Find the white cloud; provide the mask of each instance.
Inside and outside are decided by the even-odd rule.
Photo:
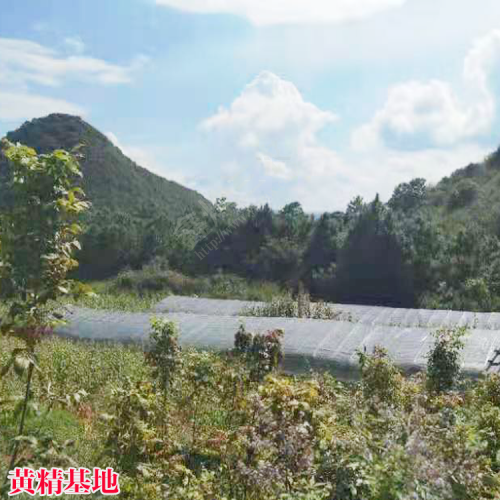
[[[329,151],[325,151],[318,143],[317,134],[326,126],[335,121],[336,117],[333,113],[321,110],[313,104],[305,101],[295,85],[268,71],[263,71],[250,83],[246,86],[240,96],[235,99],[229,108],[220,108],[216,114],[204,121],[201,125],[202,130],[213,133],[220,141],[223,148],[231,155],[244,161],[254,169],[264,166],[264,172],[271,177],[283,179],[298,178],[313,174],[319,169],[324,173],[324,156],[328,157],[327,164],[331,160]]]
[[[144,65],[146,58],[141,55],[128,65],[123,66],[109,63],[101,59],[80,55],[63,56],[54,50],[31,41],[18,39],[0,38],[0,84],[16,87],[34,83],[49,86],[58,86],[70,79],[81,80],[101,84],[117,84],[130,83],[134,73]]]
[[[480,146],[473,143],[469,143],[447,148],[440,148],[425,149],[418,151],[405,151],[391,150],[383,147],[372,150],[363,155],[356,155],[353,159],[353,165],[365,174],[363,180],[359,185],[360,192],[368,198],[378,191],[383,200],[388,200],[397,184],[408,181],[417,177],[423,177],[430,183],[436,183],[457,169],[462,168],[471,163],[476,163],[481,161],[491,152],[490,148]]]
[[[57,99],[21,92],[4,92],[0,90],[0,121],[15,122],[44,116],[55,112],[66,113],[80,116],[84,116],[86,112],[84,108],[61,99]]]
[[[79,55],[66,56],[34,42],[18,39],[0,38],[0,121],[14,122],[46,115],[55,112],[60,112],[85,116],[86,110],[80,106],[62,99],[42,95],[32,87],[39,86],[59,87],[71,80],[75,80],[101,84],[121,84],[130,82],[134,74],[146,61],[140,57],[127,66],[114,65],[100,59]],[[84,50],[84,43],[78,38],[65,39],[66,45],[71,48],[72,52],[78,54]]]
[[[301,94],[294,84],[283,79],[269,71],[262,71],[252,82],[247,85],[240,96],[234,100],[229,109],[221,107],[215,115],[203,122],[202,127],[208,130],[232,130],[241,136],[240,145],[257,146],[259,142],[275,133],[282,134],[284,129],[293,134],[300,135],[301,141],[313,140],[317,131],[337,118],[333,113],[320,110],[313,104],[304,101]]]
[[[471,162],[482,160],[489,150],[473,144],[463,144],[446,148],[425,148],[419,151],[392,150],[381,144],[373,144],[369,151],[345,151],[340,154],[320,142],[319,131],[336,120],[334,115],[305,100],[295,85],[269,72],[263,72],[255,78],[227,108],[223,107],[201,124],[201,129],[209,135],[209,146],[216,166],[203,183],[204,193],[211,197],[224,195],[240,204],[271,202],[276,209],[292,201],[300,201],[307,211],[343,210],[351,199],[358,194],[370,200],[378,192],[384,200],[389,199],[396,184],[422,176],[434,182]]]
[[[345,210],[348,202],[356,195],[361,195],[365,200],[371,201],[378,192],[383,201],[388,201],[397,185],[402,182],[407,182],[416,177],[423,177],[431,184],[437,182],[457,169],[472,163],[481,161],[492,150],[471,144],[444,149],[431,149],[419,151],[395,151],[384,149],[372,151],[365,155],[354,155],[342,158],[350,167],[351,174],[346,178],[333,180],[327,179],[322,183],[318,178],[317,182],[297,186],[294,194],[297,200],[301,201],[305,207],[312,211],[317,212],[328,210]]]
[[[69,50],[70,52],[75,53],[79,55],[84,53],[85,51],[85,44],[81,38],[77,36],[73,37],[69,37],[65,38],[64,43]]]
[[[494,122],[496,113],[496,104],[494,94],[490,87],[489,77],[495,69],[500,66],[500,30],[496,30],[476,41],[464,61],[463,79],[468,95],[460,98],[447,82],[436,80],[428,82],[412,81],[396,85],[389,90],[388,98],[383,108],[377,112],[371,122],[357,130],[353,135],[353,145],[358,148],[371,148],[380,143],[395,149],[421,149],[425,147],[445,147],[456,144],[465,139],[473,138],[489,132]]]
[[[208,0],[156,0],[158,4],[176,8],[188,12],[209,14],[214,13],[224,13],[237,15],[246,18],[256,25],[337,23],[367,17],[382,11],[402,6],[407,0]]]
[[[240,96],[236,98],[229,108],[220,108],[216,114],[203,122],[200,127],[205,131],[216,133],[225,145],[242,153],[248,153],[253,159],[259,152],[286,165],[288,157],[293,162],[309,148],[317,146],[316,134],[327,125],[336,120],[336,116],[332,113],[321,110],[313,104],[305,101],[295,85],[268,71],[263,71],[250,83],[246,86]]]
[[[289,179],[293,176],[291,170],[287,167],[286,163],[272,158],[268,156],[263,153],[257,153],[257,158],[262,165],[265,171],[270,177],[274,177],[280,179]]]
[[[264,71],[248,84],[228,108],[221,107],[215,115],[202,122],[201,129],[210,135],[210,142],[214,156],[218,155],[223,168],[211,181],[228,197],[231,193],[238,196],[237,202],[242,203],[252,200],[256,203],[264,203],[270,200],[283,204],[303,198],[311,210],[315,210],[320,202],[326,205],[325,198],[317,197],[315,192],[327,189],[331,204],[334,198],[347,202],[348,193],[352,188],[348,183],[356,183],[358,172],[350,170],[337,153],[321,144],[318,137],[319,132],[337,120],[333,113],[321,109],[305,100],[295,85],[268,71]]]

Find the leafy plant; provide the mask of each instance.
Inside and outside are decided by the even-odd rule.
[[[220,354],[184,349],[179,353],[179,369],[160,398],[148,363],[140,350],[117,345],[72,342],[55,337],[42,339],[37,345],[39,368],[44,377],[33,377],[32,391],[37,397],[30,400],[25,434],[17,438],[22,450],[17,463],[35,467],[74,463],[87,467],[114,467],[120,474],[121,496],[130,500],[154,499],[231,500],[295,499],[306,500],[492,500],[500,497],[500,417],[498,401],[498,377],[494,374],[480,381],[471,380],[458,391],[450,390],[429,394],[425,373],[402,379],[385,352],[366,353],[361,383],[342,383],[327,373],[312,373],[294,378],[276,370],[257,380],[251,380],[252,367],[243,354]],[[23,397],[21,381],[12,369],[1,381],[0,408],[0,455],[6,456],[12,439],[18,436],[16,412]],[[22,343],[18,338],[0,336],[0,358],[6,361],[8,352]],[[242,330],[238,347],[244,354],[253,344],[253,336]],[[87,391],[84,399],[65,401],[63,396],[77,393],[79,386]],[[2,475],[8,464],[0,460]],[[45,412],[51,404],[57,409]]]
[[[461,351],[465,345],[463,338],[468,333],[465,327],[453,329],[444,328],[437,330],[434,334],[434,344],[427,356],[427,385],[430,391],[437,393],[454,389],[457,385],[461,364]]]
[[[384,348],[376,346],[371,355],[358,350],[358,356],[361,372],[362,388],[366,399],[377,398],[381,401],[389,404],[393,404],[397,403],[401,396],[403,381],[403,377],[399,370],[395,367]]]
[[[158,408],[155,394],[150,383],[140,382],[134,385],[129,382],[122,387],[115,389],[112,393],[112,399],[116,409],[113,414],[103,414],[102,418],[106,423],[108,429],[107,434],[105,451],[107,455],[111,457],[119,469],[132,475],[138,474],[140,465],[148,462],[148,458],[153,454],[160,452],[165,445],[158,435],[155,427]]]
[[[470,179],[463,179],[457,184],[455,188],[452,192],[450,196],[449,203],[450,208],[455,209],[464,207],[470,204],[478,197],[480,189],[477,183]]]
[[[297,301],[290,295],[286,295],[281,297],[273,297],[271,302],[256,306],[247,306],[243,309],[241,314],[245,316],[266,317],[289,317],[294,318],[303,317],[312,319],[347,320],[353,319],[348,315],[344,315],[342,312],[338,311],[331,305],[322,301],[314,303],[307,301],[303,303]]]
[[[33,149],[3,140],[2,147],[9,166],[8,201],[0,213],[0,281],[2,294],[10,300],[9,310],[2,320],[0,331],[4,335],[19,337],[26,345],[14,349],[2,372],[3,377],[12,367],[18,372],[28,371],[23,408],[19,426],[19,435],[23,434],[26,411],[30,394],[33,372],[36,366],[36,343],[61,319],[50,303],[60,296],[69,294],[71,290],[76,294],[88,290],[67,279],[67,273],[79,265],[72,255],[81,248],[77,238],[82,229],[77,223],[78,216],[88,209],[89,204],[83,200],[84,194],[80,188],[73,186],[74,181],[81,175],[76,158],[65,151],[57,150],[50,154],[38,155]],[[20,440],[15,443],[11,458],[10,469],[15,465]]]
[[[150,337],[151,346],[149,351],[146,356],[148,360],[153,366],[153,376],[157,381],[160,387],[163,391],[167,390],[180,366],[180,347],[178,343],[178,330],[173,322],[162,319],[155,318],[151,320],[152,330]]]
[[[282,340],[285,331],[278,329],[268,332],[265,334],[253,334],[245,331],[245,326],[241,325],[235,336],[235,343],[234,352],[243,357],[250,367],[250,375],[253,380],[262,380],[264,376],[276,369],[277,369],[283,359]]]

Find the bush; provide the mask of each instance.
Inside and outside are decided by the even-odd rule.
[[[298,317],[298,305],[291,295],[286,295],[282,297],[274,297],[270,303],[263,304],[262,306],[255,306],[245,307],[242,312],[242,315],[250,316],[263,317]]]
[[[247,332],[242,324],[235,336],[234,350],[233,352],[242,357],[246,361],[250,368],[250,375],[252,379],[258,381],[263,379],[265,375],[277,369],[283,359],[282,340],[285,331],[279,329],[263,334],[252,335],[254,334]]]
[[[376,346],[371,355],[358,351],[359,362],[361,370],[362,386],[363,392],[366,398],[376,398],[381,401],[390,404],[395,404],[399,399],[401,395],[403,381],[403,377],[398,369],[394,366],[385,349],[380,347]]]
[[[471,381],[462,393],[444,391],[429,398],[425,376],[419,375],[404,381],[382,348],[361,356],[363,369],[361,385],[339,382],[326,373],[294,377],[275,372],[251,381],[252,364],[245,364],[245,355],[252,352],[255,337],[241,328],[235,347],[240,356],[185,350],[179,353],[180,369],[160,399],[151,372],[142,353],[119,346],[70,342],[56,338],[41,341],[39,365],[47,379],[35,378],[33,390],[41,402],[38,408],[30,407],[27,422],[30,442],[23,446],[22,460],[34,469],[68,459],[86,467],[114,467],[120,474],[121,495],[127,500],[268,500],[491,500],[500,498],[500,384],[498,375],[492,375],[479,382]],[[11,437],[17,435],[15,409],[24,387],[13,372],[0,379],[0,456],[7,456]],[[84,403],[50,411],[54,393],[58,395],[84,388],[89,394]],[[0,338],[0,357],[2,361],[19,340]],[[7,462],[0,459],[0,477],[6,477]],[[72,447],[65,446],[71,437],[76,439]]]
[[[463,208],[469,205],[476,200],[479,194],[480,189],[477,183],[469,179],[464,179],[459,181],[454,189],[451,194],[448,202],[451,209]]]
[[[477,396],[479,397],[481,404],[490,404],[495,406],[500,407],[500,374],[496,373],[490,373],[482,380],[478,383],[477,390]]]
[[[248,281],[240,277],[219,273],[212,276],[203,276],[191,277],[171,269],[166,261],[161,259],[156,259],[139,270],[129,270],[123,271],[108,285],[108,291],[115,294],[132,292],[141,296],[155,294],[162,292],[166,294],[207,296],[213,298],[226,298],[248,300],[267,301],[281,292],[280,286],[272,283]]]
[[[427,386],[430,391],[438,393],[453,390],[457,385],[460,373],[461,361],[461,352],[464,346],[463,338],[467,332],[466,327],[452,329],[442,328],[434,333],[435,342],[432,348],[428,354],[427,369]]]
[[[180,364],[180,354],[181,350],[178,341],[179,334],[176,326],[173,322],[162,319],[151,319],[152,331],[150,335],[151,348],[146,357],[153,367],[153,377],[157,382],[162,390],[166,390],[170,385],[175,374],[179,368]]]
[[[112,415],[103,414],[102,418],[107,424],[106,454],[114,461],[119,470],[134,476],[138,473],[138,466],[147,461],[149,456],[160,453],[164,445],[155,429],[159,411],[156,397],[150,382],[140,382],[134,386],[128,384],[113,391],[112,396],[115,407]]]

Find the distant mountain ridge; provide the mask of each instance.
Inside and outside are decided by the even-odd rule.
[[[82,185],[93,206],[98,209],[104,208],[122,211],[133,215],[141,211],[146,206],[151,210],[166,212],[173,220],[194,210],[199,210],[201,204],[212,206],[202,195],[195,191],[159,176],[138,165],[130,159],[103,134],[79,117],[65,114],[53,114],[25,122],[20,128],[6,135],[11,142],[19,142],[33,148],[39,153],[47,153],[55,149],[70,150],[82,143],[81,169],[84,175]],[[4,161],[0,157],[0,171],[5,169]]]

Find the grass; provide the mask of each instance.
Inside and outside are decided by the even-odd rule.
[[[81,297],[78,301],[70,300],[65,302],[93,309],[99,309],[119,311],[138,312],[144,312],[151,311],[155,305],[168,295],[169,291],[144,291],[140,292],[117,287],[113,280],[107,281],[96,281],[88,283],[92,288],[95,295]]]
[[[223,299],[237,299],[255,301],[271,302],[274,298],[284,296],[284,290],[274,283],[260,282],[252,282],[236,276],[220,274],[212,276],[192,277],[153,264],[135,272],[131,270],[120,273],[117,277],[104,281],[89,282],[96,295],[92,297],[83,297],[76,304],[89,308],[136,312],[144,312],[151,311],[155,305],[168,295],[181,295]]]
[[[37,347],[37,369],[32,388],[32,404],[28,408],[25,435],[37,438],[39,446],[34,450],[28,446],[21,455],[28,460],[38,453],[44,453],[49,465],[52,454],[57,459],[66,455],[78,465],[96,465],[102,462],[103,445],[102,440],[102,427],[98,414],[111,406],[107,396],[113,387],[123,384],[125,380],[143,380],[149,376],[149,368],[145,365],[143,352],[133,347],[100,343],[77,343],[48,335]],[[18,376],[12,371],[0,379],[0,458],[0,487],[6,472],[6,461],[11,451],[11,439],[17,435],[20,402],[24,393],[25,376]],[[0,336],[0,367],[5,366],[12,350],[23,346],[20,340]],[[72,464],[61,459],[64,467]],[[73,496],[64,496],[60,498],[80,498]],[[74,394],[80,394],[77,401]],[[74,442],[65,446],[66,441]]]
[[[187,276],[158,263],[154,262],[136,271],[131,270],[122,272],[115,278],[108,282],[108,290],[115,292],[134,292],[140,296],[145,294],[161,292],[165,294],[185,295],[226,299],[237,299],[257,301],[270,301],[273,297],[284,293],[283,289],[275,283],[250,281],[237,276],[220,273],[208,276]]]

